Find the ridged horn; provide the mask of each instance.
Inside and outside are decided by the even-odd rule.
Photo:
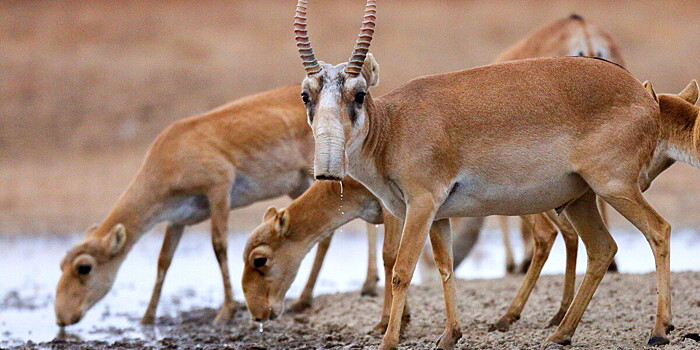
[[[298,50],[308,76],[309,75],[315,74],[321,71],[320,65],[315,57],[308,35],[306,19],[307,9],[307,0],[298,0],[294,20],[294,29]]]
[[[345,72],[350,75],[356,76],[360,74],[373,37],[376,17],[376,0],[367,0],[366,5],[365,12],[360,34],[359,35],[353,52],[345,69]]]

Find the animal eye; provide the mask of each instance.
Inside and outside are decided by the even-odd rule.
[[[359,104],[363,104],[366,93],[364,92],[358,92],[355,97],[355,99],[354,101]]]
[[[92,268],[92,266],[90,265],[79,265],[77,268],[77,270],[78,274],[82,275],[86,275],[90,273]]]
[[[266,258],[257,258],[253,261],[255,269],[256,268],[260,268],[266,265],[268,259]]]
[[[301,94],[302,100],[305,104],[309,103],[310,99],[309,100],[309,96],[306,92],[302,92]]]

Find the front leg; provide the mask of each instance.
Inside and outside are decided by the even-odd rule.
[[[366,277],[361,290],[361,296],[377,296],[376,287],[379,277],[378,279],[377,259],[377,240],[378,230],[376,225],[367,222],[368,252],[368,265]]]
[[[424,196],[409,198],[406,213],[406,217],[397,257],[392,276],[392,301],[389,324],[380,346],[379,350],[397,349],[398,347],[402,316],[408,290],[419,256],[427,238],[428,233],[438,207],[434,196],[428,193]]]
[[[235,301],[234,301],[227,261],[227,226],[230,207],[230,184],[214,187],[209,191],[207,196],[210,205],[212,233],[212,242],[214,250],[220,269],[222,277],[224,289],[224,301],[214,321],[215,325],[222,325],[227,323],[232,319],[235,312]]]
[[[386,332],[389,322],[392,300],[392,276],[401,237],[401,230],[403,226],[403,222],[389,213],[385,208],[383,212],[384,228],[385,230],[382,255],[384,266],[385,280],[385,284],[383,306],[380,321],[374,326],[373,331],[379,334],[383,334]],[[404,307],[404,311],[402,319],[402,328],[410,319],[410,315],[407,303]]]
[[[161,295],[163,283],[171,263],[175,251],[179,243],[184,231],[184,225],[170,224],[167,228],[161,250],[158,259],[157,276],[150,301],[148,305],[147,310],[141,320],[141,324],[146,325],[150,325],[154,324],[156,311]]]
[[[457,309],[453,260],[452,238],[449,220],[445,219],[434,222],[430,230],[430,240],[432,245],[434,258],[440,274],[443,286],[444,295],[446,310],[446,315],[445,330],[438,341],[437,349],[453,349],[458,340],[462,337],[461,328],[456,311]]]
[[[332,234],[318,242],[315,258],[309,278],[298,300],[290,306],[289,311],[293,313],[299,313],[304,311],[311,307],[313,296],[313,291],[321,268],[330,245],[333,234]]]

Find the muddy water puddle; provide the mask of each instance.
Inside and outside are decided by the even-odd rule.
[[[156,261],[162,238],[162,234],[152,233],[145,236],[134,248],[122,267],[114,286],[108,295],[90,311],[80,323],[66,328],[66,334],[59,334],[59,328],[55,323],[53,308],[54,289],[60,275],[59,262],[66,250],[80,239],[79,235],[63,237],[31,236],[0,238],[0,347],[7,347],[48,342],[60,335],[69,342],[77,340],[106,342],[137,341],[140,346],[152,345],[157,348],[167,339],[176,335],[183,322],[194,322],[198,325],[209,324],[223,298],[220,276],[207,232],[192,232],[184,236],[167,277],[158,311],[160,327],[141,327],[138,322],[147,305],[156,273]],[[366,239],[361,230],[347,228],[334,238],[316,288],[316,295],[358,290],[364,281],[366,268]],[[481,238],[473,253],[455,273],[461,278],[493,278],[502,276],[504,256],[500,234],[495,231],[487,231]],[[642,235],[637,232],[619,231],[614,234],[620,248],[617,258],[620,270],[627,273],[640,273],[653,271],[654,263],[647,244]],[[690,230],[680,230],[672,235],[672,271],[700,270],[700,233]],[[235,297],[242,302],[243,294],[240,286],[241,270],[241,256],[245,241],[245,235],[237,234],[229,238],[230,261]],[[250,322],[245,308],[241,305],[236,316],[237,322],[250,323],[242,332],[251,333],[229,335],[234,340],[243,337],[265,337],[269,332],[266,324],[264,333],[259,333],[258,325]],[[545,274],[561,273],[565,262],[563,244],[559,238],[544,269]],[[313,257],[312,251],[305,261],[287,297],[293,298],[299,295],[310,270]],[[578,272],[585,271],[585,252],[580,244]],[[515,252],[521,252],[521,242],[515,241]],[[194,319],[199,316],[207,318],[199,323]],[[60,341],[50,346],[55,348]]]

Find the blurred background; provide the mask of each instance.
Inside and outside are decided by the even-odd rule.
[[[149,145],[159,132],[178,119],[195,115],[247,95],[289,84],[298,84],[304,75],[293,40],[292,23],[295,1],[264,0],[248,1],[0,1],[0,254],[0,309],[13,323],[0,322],[0,333],[17,341],[52,339],[54,332],[52,301],[60,258],[90,224],[101,221],[136,172]],[[692,78],[700,79],[700,1],[446,1],[382,0],[379,4],[377,30],[371,49],[381,66],[381,83],[373,92],[380,96],[416,76],[464,69],[489,63],[497,54],[543,24],[576,13],[608,30],[619,44],[630,71],[641,80],[652,80],[657,92],[680,92]],[[679,163],[656,180],[646,197],[674,226],[672,267],[675,271],[699,268],[700,172]],[[205,225],[185,236],[165,286],[164,314],[196,304],[216,307],[221,299],[220,281]],[[112,292],[82,324],[132,325],[145,307],[155,273],[155,256],[162,234],[152,234],[133,249]],[[334,64],[349,58],[361,21],[364,0],[310,1],[309,32],[318,58]],[[354,222],[338,236],[320,278],[317,293],[358,289],[364,277],[366,251],[363,224]],[[621,248],[618,256],[622,272],[652,272],[654,264],[644,238],[615,213],[611,225]],[[240,300],[240,257],[246,235],[259,223],[264,209],[270,205],[284,206],[289,200],[281,199],[232,212],[230,258],[236,297]],[[503,250],[493,222],[471,258],[456,274],[460,277],[496,277],[503,274]],[[563,271],[563,248],[559,240],[544,273]],[[298,294],[308,273],[310,261],[306,261],[288,297]],[[585,255],[580,251],[579,273],[585,268]],[[189,303],[174,302],[184,295]]]
[[[75,233],[102,219],[136,172],[150,142],[166,126],[176,120],[206,111],[243,96],[284,85],[299,83],[303,75],[292,34],[293,1],[4,1],[0,2],[0,216],[0,235]],[[650,79],[658,92],[679,92],[693,78],[700,78],[700,33],[700,2],[678,1],[383,1],[379,5],[378,29],[371,49],[381,66],[381,83],[373,92],[380,96],[416,76],[464,69],[489,63],[497,54],[540,25],[574,12],[610,31],[621,47],[630,71],[641,80]],[[361,21],[363,0],[311,1],[309,16],[310,34],[319,59],[336,63],[348,59]],[[700,226],[700,173],[678,164],[657,180],[647,196],[675,227]],[[258,222],[267,202],[232,214],[231,225],[237,231],[248,231]],[[619,216],[612,225],[622,225]]]

